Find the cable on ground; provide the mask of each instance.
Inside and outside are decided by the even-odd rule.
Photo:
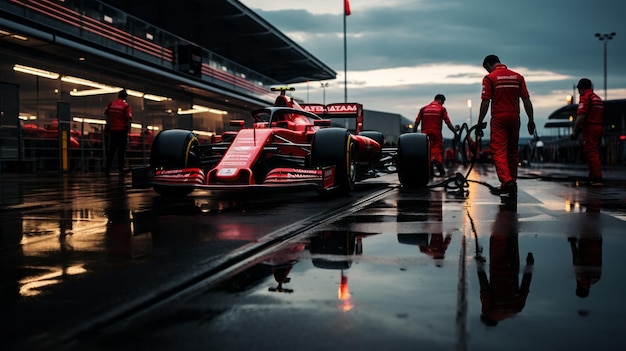
[[[488,187],[491,192],[495,187],[487,183],[468,179],[468,177],[472,170],[477,160],[478,152],[478,147],[481,143],[482,133],[482,129],[486,128],[486,123],[483,123],[479,133],[473,133],[477,135],[475,141],[471,138],[471,134],[479,127],[478,124],[470,127],[466,123],[464,123],[457,132],[460,142],[459,146],[463,165],[468,168],[465,175],[459,172],[435,184],[428,185],[427,188],[436,188],[443,187],[447,193],[454,193],[460,196],[466,196],[470,192],[467,190],[470,182],[477,183]],[[472,159],[468,160],[467,155],[467,151],[469,151]]]

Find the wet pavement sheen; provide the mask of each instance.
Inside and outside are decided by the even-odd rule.
[[[620,167],[605,170],[605,186],[598,188],[576,186],[576,181],[584,177],[584,168],[546,165],[520,170],[519,196],[515,206],[504,206],[479,182],[469,182],[469,196],[460,197],[441,190],[401,190],[394,174],[380,178],[394,188],[388,195],[363,209],[280,244],[254,266],[200,296],[167,309],[123,330],[84,341],[73,349],[126,350],[196,350],[204,347],[213,350],[325,349],[392,350],[426,349],[439,350],[623,350],[626,346],[622,323],[626,317],[626,283],[621,258],[626,249],[624,225],[626,210],[626,171]],[[163,233],[186,224],[186,232],[199,234],[186,245],[193,245],[209,237],[203,230],[218,236],[240,238],[240,232],[250,232],[255,222],[220,220],[221,216],[203,217],[201,204],[190,207],[201,210],[195,220],[183,225],[180,215],[158,216]],[[493,169],[478,167],[468,179],[496,184]],[[135,206],[156,210],[159,206],[149,194]],[[274,218],[278,211],[249,205],[249,211]],[[170,250],[172,246],[162,242],[159,247]],[[145,245],[156,245],[158,241],[148,240]],[[160,231],[153,228],[150,232],[153,237]],[[243,242],[258,240],[251,237]]]

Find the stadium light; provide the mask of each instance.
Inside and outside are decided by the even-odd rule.
[[[323,104],[326,105],[325,100],[325,92],[326,88],[330,85],[329,84],[328,82],[324,83],[321,83],[321,86],[323,90]]]
[[[595,35],[602,43],[603,41],[604,55],[604,99],[607,100],[607,45],[608,41],[612,40],[613,38],[616,34],[616,32],[611,32],[613,33],[606,33],[602,34],[598,33],[595,33]]]

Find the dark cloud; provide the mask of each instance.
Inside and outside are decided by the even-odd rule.
[[[360,8],[357,0],[351,3],[352,15],[347,18],[347,48],[348,72],[443,63],[481,67],[483,58],[488,54],[497,54],[508,67],[555,73],[572,79],[529,83],[529,90],[535,99],[554,95],[556,91],[570,91],[581,76],[590,78],[599,92],[603,86],[603,43],[593,36],[596,32],[603,33],[617,32],[617,36],[607,44],[608,53],[607,78],[609,89],[626,89],[626,67],[623,63],[626,56],[626,27],[623,21],[626,5],[625,1],[601,0],[581,2],[558,0],[497,1],[492,0],[410,1],[401,6],[390,6],[382,0],[381,6]],[[292,38],[308,51],[339,72],[343,72],[343,15],[315,14],[302,10],[255,11],[284,33],[303,32],[314,38],[303,42]],[[475,100],[474,114],[477,115],[480,85],[408,85],[378,89],[352,89],[349,93],[351,101],[367,101],[369,108],[402,113],[412,118],[413,109],[430,102],[434,93],[443,92],[448,98],[447,104],[452,114],[465,115],[468,110],[462,106],[468,97]],[[536,119],[542,126],[551,110],[537,108]],[[566,103],[564,97],[554,97],[554,107]],[[330,87],[326,92],[329,100],[333,98],[334,90]],[[626,96],[609,96],[614,99]],[[458,74],[457,78],[470,75]],[[359,85],[365,82],[350,82]]]
[[[349,67],[357,70],[406,66],[436,62],[465,63],[479,65],[486,54],[496,53],[511,66],[523,66],[538,70],[553,70],[569,75],[581,75],[601,77],[603,58],[602,44],[593,35],[597,32],[621,32],[608,44],[612,75],[616,76],[616,82],[626,82],[626,65],[617,64],[626,54],[626,27],[623,23],[623,14],[626,9],[626,2],[603,0],[592,2],[584,2],[535,0],[512,2],[485,0],[467,1],[440,1],[434,2],[417,1],[398,6],[359,9],[357,3],[352,5],[353,14],[347,18]],[[343,31],[343,15],[315,15],[303,10],[257,11],[283,32],[299,31],[324,35],[321,39],[300,44],[333,67],[343,67],[343,45],[341,36],[332,35]]]

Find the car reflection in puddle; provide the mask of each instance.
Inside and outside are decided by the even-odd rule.
[[[259,296],[275,292],[288,292],[290,297],[280,298],[278,302],[293,306],[312,303],[324,310],[323,306],[335,305],[338,310],[345,312],[367,306],[363,312],[394,322],[407,319],[418,324],[443,311],[451,316],[456,315],[456,307],[448,302],[456,300],[458,264],[458,256],[444,257],[448,248],[459,252],[460,240],[453,240],[454,234],[442,224],[442,193],[434,192],[426,198],[413,198],[409,195],[400,199],[382,200],[365,209],[327,225],[301,238],[283,244],[271,254],[261,259],[259,264],[232,278],[216,290],[248,293]],[[438,295],[436,303],[416,296]],[[450,264],[443,265],[444,258]]]

